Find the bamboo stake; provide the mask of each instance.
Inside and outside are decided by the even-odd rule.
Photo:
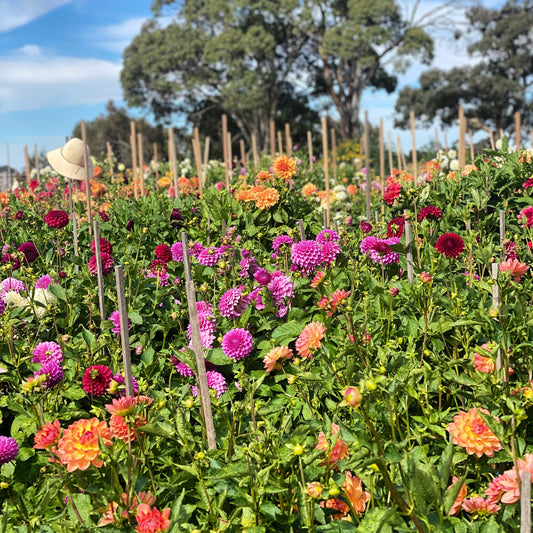
[[[269,130],[270,136],[269,134],[270,142],[270,155],[272,160],[274,160],[275,156],[275,123],[272,119],[269,124]]]
[[[252,150],[254,167],[257,169],[259,165],[259,161],[257,149],[257,142],[256,135],[252,134],[251,138],[252,144]]]
[[[222,118],[222,145],[223,157],[225,172],[225,178],[226,188],[229,189],[229,163],[227,158],[228,154],[228,149],[227,144],[228,140],[227,119],[227,115],[223,113]]]
[[[400,174],[403,170],[402,164],[403,158],[402,148],[400,138],[398,135],[396,138],[397,159],[398,164],[398,168],[400,172]]]
[[[500,301],[500,290],[497,281],[499,269],[499,263],[491,263],[491,276],[495,283],[492,286],[492,307],[497,310],[499,315]],[[501,351],[502,350],[498,349],[496,359],[496,369],[499,373],[502,367],[502,362]]]
[[[205,139],[204,148],[204,157],[203,172],[202,181],[203,179],[203,184],[206,184],[207,180],[207,169],[209,160],[210,138],[208,135]]]
[[[245,168],[246,164],[245,151],[245,146],[243,138],[242,140],[241,138],[239,143],[240,147],[241,163]]]
[[[193,150],[197,175],[198,183],[199,193],[201,196],[203,192],[202,175],[202,167],[201,154],[200,141],[199,130],[196,126],[194,129],[193,146]]]
[[[117,297],[120,325],[120,334],[123,360],[126,396],[134,397],[133,376],[131,364],[131,356],[129,342],[129,330],[127,306],[125,295],[123,266],[118,264],[115,268],[115,273],[117,293]]]
[[[38,147],[36,143],[34,146],[34,156],[35,162],[36,176],[36,180],[40,182],[40,175]]]
[[[105,308],[102,263],[100,241],[100,235],[98,221],[94,220],[93,224],[94,230],[94,238],[95,250],[97,269],[97,279],[98,293],[100,316],[102,323],[106,319]]]
[[[194,283],[191,278],[190,264],[189,259],[187,237],[186,233],[182,232],[183,255],[184,259],[184,267],[186,279],[186,288],[193,349],[196,357],[198,390],[203,418],[207,432],[208,446],[210,450],[216,449],[216,436],[213,421],[211,405],[207,381],[205,363],[201,341],[200,329],[197,308]]]
[[[520,143],[521,139],[520,137],[521,123],[521,119],[520,112],[516,111],[514,116],[515,120],[515,129],[516,149],[518,151],[520,151]]]
[[[330,214],[330,201],[329,178],[328,146],[327,131],[327,120],[324,115],[321,120],[322,131],[323,151],[323,164],[325,179],[326,205],[326,223],[329,228]]]
[[[140,175],[141,197],[145,197],[145,189],[144,170],[143,147],[142,133],[137,133],[138,151],[139,171]]]
[[[282,132],[278,130],[277,133],[278,150],[278,154],[281,155],[283,154],[283,145],[282,136]]]
[[[227,139],[226,143],[227,149],[228,173],[228,179],[232,180],[233,174],[233,164],[232,143],[232,136],[230,132],[228,132],[227,135]]]
[[[83,119],[81,122],[81,129],[83,146],[84,166],[84,170],[86,189],[86,201],[87,215],[89,227],[89,232],[92,233],[92,221],[91,202],[91,198],[90,177],[88,174],[88,157],[86,139],[86,132],[85,123]]]
[[[388,148],[389,168],[389,175],[392,175],[394,166],[393,163],[393,154],[392,149],[391,134],[390,130],[387,130],[387,142]]]
[[[524,469],[521,473],[522,477],[521,481],[520,500],[521,513],[520,516],[520,533],[531,533],[531,492],[532,476],[530,472]]]
[[[158,154],[158,148],[157,143],[153,143],[153,155],[155,171],[155,176],[156,184],[159,179],[159,173]]]
[[[78,251],[78,245],[77,222],[76,213],[74,212],[73,205],[72,179],[68,178],[67,180],[68,184],[69,194],[69,206],[70,216],[72,223],[73,242],[74,250],[74,254],[77,258],[79,254]],[[79,274],[79,266],[75,263],[75,274]]]
[[[414,182],[415,188],[418,184],[417,154],[416,147],[415,123],[415,116],[414,111],[410,111],[410,124],[411,128],[412,148],[412,158],[413,172]]]
[[[337,167],[336,146],[336,140],[335,129],[331,127],[330,131],[331,139],[332,162],[334,177],[335,182],[337,178]]]
[[[110,142],[106,142],[107,155],[108,161],[109,171],[109,175],[112,179],[114,176],[113,159],[112,148]]]
[[[306,240],[306,236],[305,231],[303,219],[299,219],[298,222],[299,227],[300,239],[301,241]]]
[[[137,153],[136,130],[135,123],[132,119],[130,122],[130,140],[132,159],[132,174],[134,194],[134,197],[137,201],[138,197],[137,182],[138,177],[137,172]]]
[[[495,145],[494,136],[492,130],[489,131],[489,135],[490,145],[492,150],[495,150]]]
[[[31,178],[30,162],[27,145],[25,145],[24,148],[25,163],[26,173],[26,184],[29,185]]]
[[[459,168],[464,168],[466,160],[466,122],[464,112],[464,108],[461,106],[459,106],[459,131],[458,160]]]
[[[291,137],[290,134],[290,127],[289,123],[285,123],[285,131],[286,149],[286,153],[288,157],[291,157],[292,155]]]
[[[313,152],[312,139],[312,135],[311,131],[307,131],[308,152],[309,156],[309,169],[313,171]]]
[[[382,183],[384,185],[385,175],[385,154],[383,136],[383,120],[384,119],[380,118],[379,125],[379,147],[380,169],[380,175]]]
[[[172,127],[169,127],[168,130],[169,155],[171,162],[172,171],[173,177],[174,191],[174,195],[176,198],[179,194],[178,180],[177,169],[177,163],[176,150],[174,136],[174,131]]]
[[[472,130],[469,130],[469,137],[470,155],[471,160],[473,163],[475,155],[474,152],[473,134]]]

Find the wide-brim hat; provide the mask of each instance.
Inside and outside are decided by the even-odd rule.
[[[47,159],[54,170],[65,177],[76,180],[85,180],[84,157],[83,141],[78,138],[72,138],[62,147],[53,150],[47,153]],[[87,174],[89,179],[93,177],[94,167],[90,157],[89,147],[86,145],[87,161]]]

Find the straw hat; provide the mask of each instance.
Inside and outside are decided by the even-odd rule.
[[[51,151],[47,153],[47,159],[54,170],[65,177],[76,180],[85,180],[84,159],[83,141],[78,138],[72,138],[62,147]],[[89,178],[92,178],[94,171],[94,167],[90,157],[89,147],[87,145],[87,174]]]

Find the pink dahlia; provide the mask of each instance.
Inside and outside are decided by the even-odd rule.
[[[39,253],[34,243],[30,242],[25,242],[18,247],[18,251],[24,254],[27,263],[31,263],[36,260],[39,255]]]
[[[5,279],[0,283],[0,295],[6,292],[13,291],[19,293],[26,289],[25,284],[21,281],[13,277],[9,277]]]
[[[483,497],[477,496],[476,497],[472,497],[463,501],[462,506],[463,510],[470,514],[477,515],[490,515],[497,514],[501,507],[494,503],[484,499]]]
[[[38,371],[34,372],[34,377],[41,375],[46,375],[46,379],[44,383],[45,388],[50,389],[63,381],[64,375],[63,370],[56,361],[50,360],[43,363],[41,369]]]
[[[113,257],[106,253],[101,253],[102,269],[102,275],[105,276],[112,272],[114,266],[114,262]],[[96,255],[97,254],[93,255],[88,264],[89,271],[93,275],[97,275],[97,259]]]
[[[334,241],[326,242],[322,245],[321,252],[321,264],[325,264],[327,266],[331,265],[335,261],[337,257],[341,252],[341,248],[338,243]]]
[[[333,242],[337,242],[341,239],[337,232],[331,229],[324,229],[317,235],[316,240],[317,243],[322,244],[333,241]]]
[[[106,253],[110,255],[112,255],[112,246],[108,240],[102,237],[100,237],[100,252]],[[93,253],[96,253],[96,244],[94,238],[91,243],[91,249]]]
[[[35,288],[49,289],[48,288],[52,280],[48,274],[47,273],[46,275],[44,275],[39,278],[38,279],[35,284]]]
[[[222,296],[219,303],[219,310],[222,316],[229,319],[241,316],[247,305],[246,299],[242,296],[242,292],[245,286],[241,285],[241,286],[226,291]]]
[[[292,246],[293,242],[293,240],[290,236],[286,235],[280,235],[273,240],[272,248],[273,248],[275,252],[279,252],[281,247],[285,245],[288,247]]]
[[[45,216],[45,222],[48,226],[56,229],[60,229],[68,225],[69,219],[69,215],[65,211],[61,210],[50,210]]]
[[[159,260],[161,260],[165,262],[169,262],[172,258],[172,252],[170,247],[166,244],[161,244],[155,247],[155,254]]]
[[[225,334],[222,341],[222,348],[226,356],[235,360],[239,360],[249,355],[253,347],[253,342],[252,335],[244,329],[240,328],[235,328]]]
[[[294,244],[291,249],[291,260],[293,264],[299,270],[306,274],[308,274],[319,266],[322,261],[321,246],[315,241],[305,240]]]
[[[254,274],[254,278],[259,284],[264,286],[269,284],[268,283],[271,281],[272,277],[270,273],[265,269],[263,268],[258,269]]]
[[[435,243],[435,247],[438,252],[446,256],[446,257],[456,259],[464,250],[465,246],[462,238],[458,235],[454,233],[447,233],[440,236]]]
[[[98,396],[102,396],[107,391],[112,379],[114,379],[112,372],[109,367],[102,365],[94,365],[86,369],[82,381],[84,391],[89,395],[97,397]]]
[[[222,374],[216,371],[211,370],[206,372],[207,384],[209,388],[215,390],[218,399],[227,389],[227,384],[226,380]],[[197,385],[193,385],[192,390],[193,396],[198,396],[198,390]]]
[[[199,253],[195,254],[195,256],[199,263],[205,266],[209,266],[211,267],[216,265],[220,259],[222,255],[222,253],[219,248],[215,247],[209,247],[207,248],[203,248]]]
[[[531,228],[533,225],[533,206],[530,206],[526,207],[519,213],[518,218],[522,222],[522,226],[525,228]]]
[[[32,353],[32,362],[35,363],[43,364],[49,361],[54,361],[58,364],[63,361],[63,355],[60,347],[57,343],[50,341],[39,343],[35,348]]]
[[[375,263],[386,265],[399,262],[400,255],[392,250],[391,246],[399,243],[401,238],[393,237],[386,239],[381,239],[371,236],[364,238],[361,243],[360,248],[362,252],[367,254]]]
[[[183,262],[183,246],[181,242],[175,242],[171,247],[171,249],[172,259],[179,262]]]
[[[111,331],[115,333],[120,334],[120,314],[118,310],[112,312],[108,319],[112,322],[114,327],[113,327]],[[128,320],[128,330],[131,326],[131,323],[129,317]]]
[[[0,465],[5,464],[15,459],[19,451],[19,447],[17,442],[13,437],[0,436]]]

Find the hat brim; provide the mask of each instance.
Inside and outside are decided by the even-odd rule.
[[[47,158],[52,168],[57,172],[63,176],[74,180],[83,181],[85,180],[85,170],[83,166],[81,167],[73,164],[65,160],[61,152],[62,147],[53,150],[47,153]],[[87,159],[87,174],[90,180],[94,174],[94,166],[89,156]]]

